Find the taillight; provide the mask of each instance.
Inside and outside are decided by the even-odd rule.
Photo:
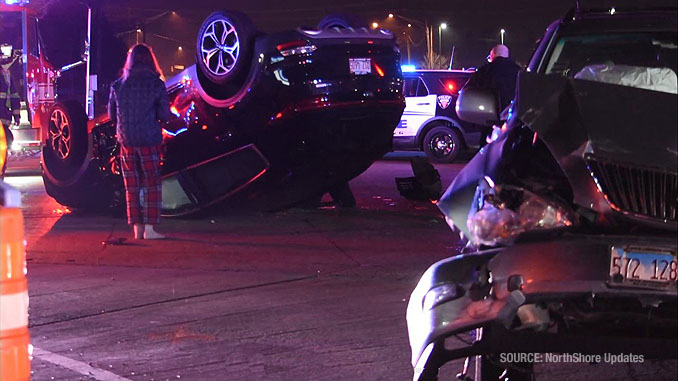
[[[385,72],[384,71],[378,64],[374,63],[373,64],[377,73],[380,77],[384,77],[385,76]]]
[[[282,56],[285,57],[295,55],[307,54],[311,53],[318,48],[314,45],[302,40],[295,41],[289,42],[277,45],[277,49]]]

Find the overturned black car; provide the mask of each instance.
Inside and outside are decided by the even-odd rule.
[[[392,32],[369,29],[353,16],[329,15],[314,29],[299,28],[292,31],[266,35],[259,33],[246,15],[219,10],[204,21],[198,34],[196,64],[166,82],[173,116],[164,128],[163,187],[163,207],[165,215],[179,215],[193,212],[219,202],[268,210],[289,206],[327,192],[346,193],[347,181],[358,175],[392,148],[392,135],[404,108],[399,51]],[[109,207],[124,203],[114,125],[104,116],[89,122],[76,103],[58,103],[52,110],[43,155],[43,176],[47,193],[64,205],[83,209]]]
[[[471,122],[501,125],[493,136],[494,141],[482,149],[458,175],[438,204],[451,227],[468,240],[468,246],[460,255],[438,262],[428,269],[411,295],[407,316],[415,380],[436,380],[440,366],[455,358],[467,358],[458,378],[465,380],[534,379],[535,354],[553,353],[583,355],[628,354],[644,359],[678,357],[677,260],[678,200],[677,39],[676,9],[635,9],[575,10],[548,28],[525,72],[520,72],[515,100],[502,126],[493,96],[479,89],[464,89],[456,105],[460,117]],[[516,361],[501,355],[525,354]]]

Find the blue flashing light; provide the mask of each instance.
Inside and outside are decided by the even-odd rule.
[[[412,72],[416,71],[416,67],[415,65],[411,65],[407,64],[405,65],[401,65],[401,68],[402,72]]]
[[[168,130],[164,130],[166,134],[167,134],[173,137],[179,135],[179,134],[187,131],[189,129],[185,128],[182,128],[176,131],[177,132],[172,132]]]
[[[18,5],[22,6],[28,4],[29,2],[29,0],[4,0],[4,2],[8,5]]]

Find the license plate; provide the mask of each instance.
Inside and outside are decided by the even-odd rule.
[[[675,251],[666,251],[636,248],[630,248],[612,247],[611,252],[609,273],[612,286],[613,285],[635,287],[651,287],[665,289],[675,289],[678,276],[678,264]]]
[[[371,58],[349,58],[349,68],[351,74],[360,75],[371,74]]]

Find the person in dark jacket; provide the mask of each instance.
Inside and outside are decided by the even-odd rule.
[[[162,130],[161,123],[167,121],[170,115],[169,102],[161,71],[150,47],[144,44],[137,44],[129,50],[122,77],[112,83],[108,107],[110,118],[116,123],[117,138],[121,145],[121,166],[126,191],[128,223],[133,226],[135,239],[161,239],[165,237],[154,230],[154,225],[159,223],[162,204],[161,179],[159,169],[162,138]]]
[[[488,57],[488,63],[481,67],[472,76],[463,88],[475,88],[491,90],[495,94],[498,104],[500,112],[509,106],[515,95],[517,75],[521,68],[513,61],[509,57],[509,50],[507,46],[500,44],[492,48]],[[484,131],[481,140],[481,144],[484,144],[488,131]]]
[[[20,123],[20,94],[18,89],[19,85],[17,81],[12,77],[10,68],[16,63],[18,56],[16,55],[8,57],[0,56],[0,121],[5,129],[5,133],[8,145],[11,147],[13,140],[13,134],[9,128],[13,121],[18,126]]]

